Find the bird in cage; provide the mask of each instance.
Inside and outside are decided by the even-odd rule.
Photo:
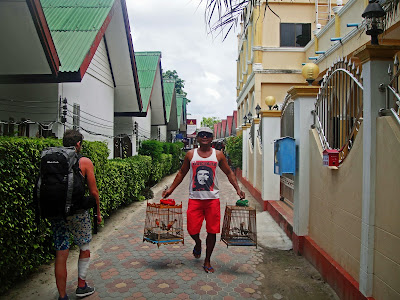
[[[249,232],[250,231],[244,228],[245,222],[241,222],[240,225],[240,233],[243,235],[247,235]]]
[[[158,228],[160,225],[160,223],[158,219],[155,219],[155,222]]]
[[[233,227],[231,230],[232,234],[236,234],[234,233],[239,234],[240,233],[240,229],[236,227]]]
[[[167,230],[167,226],[165,225],[164,221],[161,221],[161,229],[163,230]]]
[[[174,220],[169,222],[167,226],[167,230],[170,230],[173,225],[177,220],[178,219],[174,219]]]

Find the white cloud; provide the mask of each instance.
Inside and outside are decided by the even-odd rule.
[[[236,64],[237,52],[236,35],[233,31],[223,43],[221,37],[215,38],[207,34],[206,26],[204,18],[204,2],[198,7],[201,0],[127,0],[127,4],[133,40],[134,51],[162,51],[162,64],[163,70],[176,70],[178,74],[185,82],[185,89],[191,102],[188,106],[188,112],[200,121],[202,117],[217,117],[223,120],[236,109]]]

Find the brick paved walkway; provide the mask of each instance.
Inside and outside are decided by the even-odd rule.
[[[202,257],[196,260],[192,254],[194,243],[185,230],[185,244],[165,245],[157,246],[143,241],[143,234],[146,203],[142,204],[125,228],[120,228],[93,254],[88,275],[88,282],[96,287],[96,293],[86,299],[223,299],[262,298],[259,286],[264,275],[256,270],[256,265],[262,262],[262,251],[253,247],[227,247],[223,242],[219,241],[220,235],[217,235],[217,243],[212,258],[212,264],[216,271],[214,274],[205,273],[202,267],[205,253],[205,240],[206,233],[204,223],[201,234],[203,242]],[[219,177],[221,184],[221,216],[222,218],[226,203],[233,204],[238,198],[235,191],[222,172]],[[188,175],[171,196],[179,203],[183,202],[183,211],[186,212],[188,192]],[[71,299],[75,299],[76,275],[69,273],[68,278],[67,291]],[[152,201],[158,202],[162,192],[158,192]],[[186,229],[186,216],[184,219]]]

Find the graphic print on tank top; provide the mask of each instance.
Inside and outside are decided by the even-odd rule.
[[[214,191],[214,180],[217,166],[217,162],[213,161],[197,161],[192,163],[192,171],[193,169],[192,176],[193,176],[192,180],[192,191]]]

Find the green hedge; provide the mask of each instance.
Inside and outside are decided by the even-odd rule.
[[[19,278],[53,257],[51,233],[47,222],[42,222],[39,231],[36,230],[35,215],[32,203],[32,199],[33,189],[39,169],[39,162],[41,150],[46,147],[53,146],[59,146],[62,142],[52,139],[38,139],[6,138],[0,138],[0,236],[0,285],[3,291]]]
[[[1,293],[6,291],[15,282],[45,262],[54,257],[51,234],[47,220],[41,221],[39,231],[36,226],[34,208],[32,202],[33,189],[39,172],[40,153],[44,148],[52,146],[61,146],[61,140],[53,139],[41,139],[6,137],[0,137],[0,276]],[[144,198],[142,194],[143,190],[150,185],[159,181],[163,177],[179,167],[173,159],[175,154],[166,154],[160,153],[158,159],[140,155],[124,159],[107,160],[109,153],[105,143],[84,141],[82,149],[82,155],[90,158],[95,166],[95,175],[100,195],[102,216],[106,218],[119,207]],[[173,144],[174,146],[168,146],[168,151],[174,151],[179,145]],[[162,142],[154,148],[163,150]]]
[[[229,137],[226,140],[226,145],[225,150],[227,155],[228,161],[232,167],[237,168],[242,168],[242,135],[237,136]]]
[[[160,160],[164,150],[163,143],[159,141],[155,140],[146,140],[141,143],[141,146],[138,151],[140,155],[144,155],[149,156],[154,160],[160,161],[158,160]]]

